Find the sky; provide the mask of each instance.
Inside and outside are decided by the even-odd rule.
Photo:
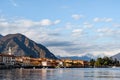
[[[29,38],[38,43],[42,44],[48,48],[53,54],[63,56],[82,56],[86,55],[98,57],[101,56],[111,56],[116,54],[120,52],[120,9],[119,11],[120,5],[119,6],[120,0],[0,0],[0,33],[4,36],[8,34],[11,34],[20,33],[27,36]]]

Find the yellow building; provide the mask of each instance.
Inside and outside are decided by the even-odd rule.
[[[76,60],[66,59],[61,60],[63,61],[63,66],[66,67],[88,67],[88,63],[89,64],[87,61],[81,60]]]

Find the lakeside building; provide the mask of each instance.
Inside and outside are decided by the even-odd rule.
[[[86,61],[82,60],[76,60],[66,59],[62,59],[63,65],[65,67],[88,67],[89,65],[90,64]]]
[[[60,60],[56,60],[44,58],[37,58],[23,57],[16,57],[15,59],[17,64],[21,65],[22,66],[30,66],[43,67],[54,67],[52,68],[58,67],[62,67],[63,66],[63,62]]]
[[[9,52],[5,54],[6,53],[3,54],[2,52],[0,55],[0,64],[8,66],[11,66],[15,64],[15,56],[11,54],[13,53],[10,51],[12,51],[10,47],[9,49]]]
[[[17,67],[15,66],[22,67],[28,67],[32,66],[41,67],[54,67],[52,68],[61,67],[88,67],[89,63],[87,61],[79,60],[64,59],[59,60],[61,59],[59,59],[57,60],[45,58],[45,54],[47,54],[45,52],[41,50],[40,57],[41,58],[34,58],[22,56],[16,56],[12,55],[12,50],[10,47],[8,53],[4,54],[0,54],[0,66],[4,65],[7,66],[12,66]]]
[[[89,65],[89,63],[87,61],[79,60],[63,59],[61,60],[56,60],[44,58],[33,58],[27,57],[17,56],[5,54],[0,54],[0,64],[11,65],[16,66],[17,65],[26,67],[29,66],[45,67],[51,67],[55,68],[56,67],[88,67]]]
[[[8,66],[16,64],[15,63],[15,56],[13,55],[4,54],[0,54],[0,64],[8,65]]]
[[[24,66],[30,66],[30,57],[18,56],[16,56],[15,59],[17,65]]]

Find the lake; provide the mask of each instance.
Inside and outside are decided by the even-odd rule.
[[[61,68],[59,69],[18,69],[4,70],[0,70],[0,80],[120,80],[120,68]]]

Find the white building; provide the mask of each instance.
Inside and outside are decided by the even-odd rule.
[[[42,66],[47,66],[47,61],[42,61]]]
[[[10,51],[6,54],[0,54],[0,64],[10,65],[14,65],[15,61],[15,57],[16,56],[12,55],[12,49],[10,47],[8,51]]]
[[[15,56],[13,55],[4,54],[0,54],[0,62],[1,64],[10,65],[14,65],[15,61]]]

